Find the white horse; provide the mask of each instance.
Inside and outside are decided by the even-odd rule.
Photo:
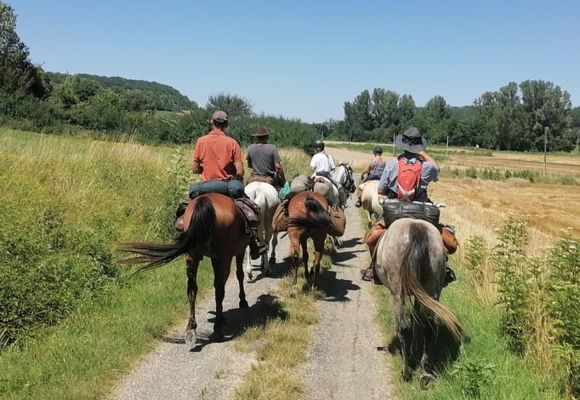
[[[277,234],[274,234],[272,228],[272,222],[275,211],[280,202],[277,190],[270,184],[263,182],[252,182],[245,186],[245,194],[259,206],[261,211],[260,224],[258,227],[258,233],[271,250],[270,258],[268,258],[268,252],[264,253],[261,258],[260,268],[265,273],[270,273],[270,263],[275,263],[276,258],[275,253],[275,248],[277,244]],[[248,275],[248,281],[254,281],[253,272],[248,247],[247,252],[247,262],[246,271]]]
[[[328,179],[325,177],[319,176],[315,176],[315,183],[312,191],[322,194],[331,204],[346,207],[346,201],[349,194],[354,192],[356,188],[354,183],[353,172],[349,162],[349,164],[342,163],[330,172],[330,175],[335,182],[337,182],[344,191],[346,195],[345,201],[341,201],[338,188]]]
[[[378,190],[379,180],[373,180],[365,182],[358,186],[362,191],[360,198],[362,206],[368,219],[369,225],[372,225],[376,219],[382,216],[383,212],[383,208],[379,202],[379,197]]]

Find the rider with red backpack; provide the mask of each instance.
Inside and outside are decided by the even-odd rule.
[[[392,199],[398,199],[402,201],[431,203],[427,193],[427,188],[430,183],[438,181],[440,169],[436,161],[425,152],[426,142],[417,128],[412,127],[396,137],[395,144],[398,148],[403,149],[404,153],[387,163],[380,180],[378,188],[378,193]],[[372,255],[378,241],[387,228],[389,221],[378,220],[365,236],[365,242],[369,247]],[[457,241],[451,228],[445,225],[440,225],[439,228],[442,234],[442,238],[449,254],[455,253],[457,247]],[[373,272],[372,267],[363,272],[363,279],[370,280]],[[448,282],[455,280],[453,272],[448,269]]]

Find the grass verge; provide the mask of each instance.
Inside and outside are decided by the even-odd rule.
[[[0,399],[92,399],[102,397],[111,391],[115,382],[134,365],[135,361],[155,347],[159,339],[176,320],[185,318],[188,308],[186,303],[184,271],[179,260],[161,269],[137,276],[134,284],[119,290],[93,304],[84,306],[60,324],[45,330],[20,348],[9,348],[0,354]],[[204,262],[198,275],[201,294],[211,288],[212,275],[210,266]]]
[[[236,390],[235,396],[237,400],[251,400],[267,399],[292,400],[301,398],[304,391],[304,384],[298,374],[298,368],[307,359],[307,350],[311,340],[310,327],[318,322],[318,314],[315,303],[318,292],[310,292],[306,287],[305,278],[299,278],[297,288],[292,285],[292,274],[288,274],[282,281],[276,291],[280,300],[274,304],[274,308],[270,318],[261,326],[248,329],[241,338],[237,346],[240,351],[256,353],[257,362],[246,375],[242,383]]]

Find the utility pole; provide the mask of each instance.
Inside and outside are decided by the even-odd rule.
[[[448,154],[449,142],[449,135],[447,135],[446,146],[446,159],[448,158]]]
[[[392,147],[392,153],[394,157],[395,154],[395,140],[396,136],[394,132],[393,134]]]
[[[547,140],[549,128],[550,127],[546,126],[544,128],[544,161],[543,172],[543,176],[546,177],[547,171]]]

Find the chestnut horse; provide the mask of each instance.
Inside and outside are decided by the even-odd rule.
[[[186,328],[185,341],[191,347],[195,346],[197,323],[195,317],[195,306],[198,289],[197,282],[197,274],[198,266],[204,255],[210,255],[214,274],[214,283],[216,307],[216,315],[213,332],[211,339],[217,341],[223,340],[223,301],[225,293],[225,285],[230,273],[232,258],[236,257],[236,274],[239,285],[239,308],[248,308],[243,285],[244,278],[243,261],[245,250],[249,242],[249,235],[245,233],[243,216],[232,199],[224,194],[210,193],[196,197],[193,201],[193,212],[188,229],[179,236],[174,244],[136,243],[128,243],[120,246],[119,250],[140,255],[123,261],[132,264],[145,264],[139,270],[147,270],[163,266],[181,255],[186,253],[187,295],[190,305],[190,317]]]
[[[317,286],[321,260],[324,249],[324,245],[328,229],[331,222],[330,217],[327,211],[328,207],[328,202],[324,196],[319,193],[306,191],[298,193],[291,198],[288,205],[288,236],[290,241],[293,260],[293,265],[295,269],[293,284],[296,285],[299,266],[299,257],[300,247],[302,247],[302,256],[305,269],[305,278],[313,290]],[[312,238],[315,251],[315,257],[313,267],[313,278],[311,281],[308,265],[308,256],[307,239]]]

